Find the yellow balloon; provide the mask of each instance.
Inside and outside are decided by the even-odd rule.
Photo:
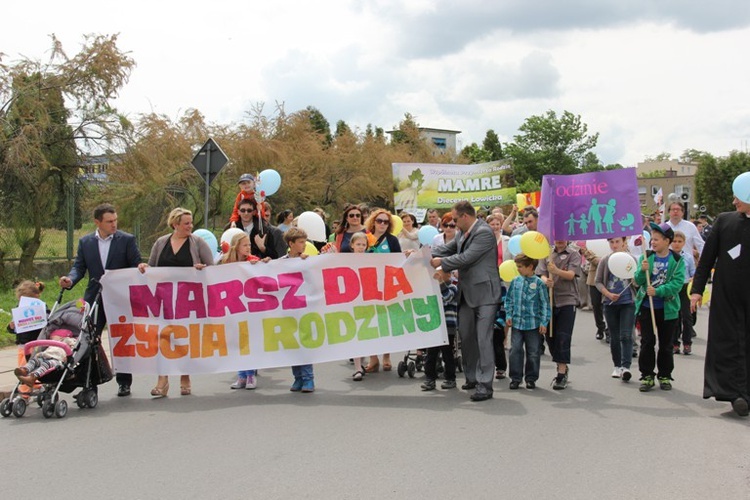
[[[519,210],[521,210],[527,205],[526,201],[526,197],[523,193],[518,193],[516,196],[516,204]]]
[[[508,282],[512,281],[516,277],[520,275],[516,263],[512,260],[506,260],[500,264],[499,269],[499,274],[502,280]]]
[[[534,259],[543,259],[550,255],[550,246],[546,237],[542,234],[536,231],[527,231],[522,235],[520,243],[521,249],[523,254]]]
[[[391,234],[395,236],[399,235],[403,228],[403,221],[400,217],[396,215],[392,215],[391,220],[392,224],[391,225]]]
[[[319,255],[319,252],[315,246],[309,241],[307,241],[305,247],[304,255],[305,254],[309,256],[314,256]]]

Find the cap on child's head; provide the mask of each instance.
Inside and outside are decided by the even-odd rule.
[[[50,335],[50,337],[54,336],[61,337],[72,337],[73,335],[72,331],[71,331],[67,329],[55,329]]]
[[[651,230],[659,233],[665,238],[673,242],[674,236],[674,231],[669,225],[665,223],[660,225],[652,222],[650,225]]]
[[[255,179],[253,175],[248,173],[246,173],[241,175],[239,179],[238,184],[246,181],[255,182]]]

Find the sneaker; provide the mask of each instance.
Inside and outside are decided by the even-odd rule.
[[[435,380],[426,380],[421,384],[420,388],[421,386],[422,391],[431,391],[436,389],[436,384]]]
[[[676,355],[680,354],[680,348],[679,344],[674,344],[673,347],[673,354]]]
[[[250,390],[254,390],[257,386],[257,384],[255,375],[249,375],[246,380],[246,382],[245,389]]]
[[[621,375],[621,380],[624,382],[629,382],[632,377],[632,375],[631,371],[627,368],[622,368]]]
[[[660,387],[661,390],[672,390],[671,377],[658,377],[658,380]]]
[[[596,336],[595,336],[597,340],[602,340],[604,337],[604,333],[600,331],[597,331]]]
[[[246,387],[246,378],[242,377],[240,377],[229,387],[232,389],[242,389]]]
[[[520,382],[518,381],[511,381],[509,387],[512,390],[518,390],[520,386]]]
[[[305,380],[302,385],[301,392],[304,393],[310,393],[314,392],[315,389],[313,380]]]
[[[615,367],[611,375],[611,378],[620,378],[622,374],[622,368],[618,367]]]
[[[535,389],[536,387],[535,381],[526,381],[526,383],[525,385],[527,389]]]
[[[442,390],[443,389],[453,389],[457,387],[456,381],[454,380],[445,380],[441,385]]]
[[[477,384],[476,382],[468,382],[468,381],[462,385],[461,388],[463,390],[471,390],[476,388]]]
[[[648,392],[652,390],[655,384],[653,376],[643,376],[641,379],[641,384],[639,388],[640,393],[641,392]]]
[[[692,351],[692,346],[690,345],[684,345],[683,350],[683,354],[686,355],[691,355]]]
[[[567,384],[567,375],[565,374],[561,374],[557,373],[559,374],[553,379],[553,383],[552,384],[553,390],[563,390],[566,388]]]
[[[303,380],[300,378],[295,378],[295,379],[291,387],[290,386],[290,391],[294,392],[298,392],[302,390],[303,384]]]
[[[501,380],[506,378],[506,372],[503,370],[496,370],[495,379]]]

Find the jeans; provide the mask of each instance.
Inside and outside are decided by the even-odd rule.
[[[610,333],[610,347],[613,363],[615,367],[630,368],[632,360],[633,344],[633,334],[635,319],[635,303],[627,303],[629,304],[604,305],[604,313]]]
[[[513,327],[511,330],[511,342],[509,374],[512,381],[520,382],[524,376],[524,345],[526,350],[525,375],[525,381],[538,381],[540,369],[540,349],[543,337],[538,330],[519,330]]]
[[[295,379],[300,379],[304,382],[305,381],[311,381],[314,379],[313,372],[313,364],[307,364],[305,365],[300,365],[292,366],[292,372]]]
[[[658,367],[658,377],[671,377],[674,366],[672,339],[673,333],[679,319],[664,320],[664,309],[654,309],[657,332],[653,331],[650,309],[642,305],[639,316],[639,320],[641,327],[641,350],[639,358],[639,369],[642,376],[654,376],[654,367]],[[656,340],[658,334],[658,357],[655,353]]]
[[[246,370],[238,371],[238,378],[241,379],[245,379],[250,376],[255,376],[256,374],[256,370],[252,369],[254,370]]]
[[[546,337],[547,343],[550,349],[550,353],[554,362],[565,364],[570,364],[571,358],[571,342],[576,313],[576,308],[573,304],[567,306],[553,307],[552,312],[552,320],[551,325],[552,327],[551,336],[549,330]]]
[[[442,353],[442,358],[444,365],[444,379],[448,381],[456,381],[456,368],[453,348],[454,350],[456,329],[449,327],[448,330],[449,332],[448,337],[449,341],[447,345],[436,346],[427,348],[424,369],[426,378],[433,381],[437,379],[437,372],[436,368],[438,355]]]

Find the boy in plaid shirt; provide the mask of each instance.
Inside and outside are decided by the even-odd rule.
[[[533,390],[539,377],[540,365],[540,350],[550,319],[551,314],[547,288],[542,280],[534,274],[538,261],[519,253],[514,259],[518,268],[520,275],[511,281],[505,300],[506,320],[507,324],[511,329],[511,344],[509,368],[511,381],[510,389],[515,390],[519,388],[521,381],[524,377],[524,345],[526,350],[525,373],[526,388]]]

